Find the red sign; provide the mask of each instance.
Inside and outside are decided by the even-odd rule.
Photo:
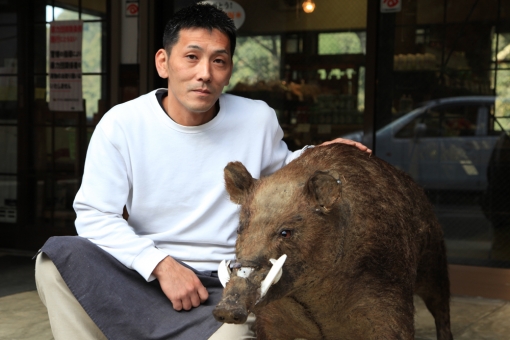
[[[125,4],[125,14],[127,17],[131,17],[138,16],[139,8],[139,6],[138,1],[127,1]]]
[[[402,1],[403,0],[381,0],[381,12],[385,13],[392,12],[397,12],[401,11]]]

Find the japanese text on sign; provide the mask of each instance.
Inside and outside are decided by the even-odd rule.
[[[81,21],[55,21],[50,24],[49,78],[50,86],[50,96],[49,109],[55,111],[83,111],[82,86],[82,36],[83,26]]]

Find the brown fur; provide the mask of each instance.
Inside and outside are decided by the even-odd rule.
[[[230,163],[225,169],[226,186],[232,201],[242,205],[236,250],[237,261],[242,265],[255,267],[255,272],[247,279],[235,277],[235,271],[214,314],[219,321],[241,323],[249,311],[257,314],[256,330],[258,339],[414,339],[414,316],[413,293],[420,295],[435,318],[438,339],[444,340],[451,339],[449,312],[449,283],[442,230],[422,189],[407,175],[381,160],[350,146],[336,144],[309,149],[300,157],[271,176],[258,180],[253,180],[241,163]],[[256,289],[270,268],[269,259],[278,257],[283,254],[288,254],[281,280],[270,288],[266,296],[257,303],[258,295]],[[291,237],[282,237],[282,230],[290,231]],[[234,309],[237,319],[232,319]]]

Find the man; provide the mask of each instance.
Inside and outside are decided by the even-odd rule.
[[[160,76],[168,79],[168,89],[153,91],[134,100],[112,108],[97,126],[89,146],[82,184],[74,202],[77,215],[76,227],[80,237],[51,238],[45,245],[37,259],[36,276],[39,294],[47,307],[55,339],[91,339],[107,337],[111,339],[232,339],[254,336],[248,325],[221,325],[213,319],[211,312],[222,294],[215,270],[222,259],[233,259],[237,224],[237,206],[229,201],[223,183],[223,168],[230,161],[242,161],[255,178],[270,174],[300,155],[301,151],[291,153],[281,139],[283,135],[273,110],[264,103],[221,93],[232,75],[235,41],[235,26],[225,13],[210,5],[198,4],[179,11],[166,25],[163,41],[165,48],[156,52],[156,67]],[[121,217],[125,205],[129,214],[127,221]]]

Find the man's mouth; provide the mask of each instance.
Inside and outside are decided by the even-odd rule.
[[[210,94],[210,91],[206,89],[195,89],[191,91],[199,93],[204,94]]]

